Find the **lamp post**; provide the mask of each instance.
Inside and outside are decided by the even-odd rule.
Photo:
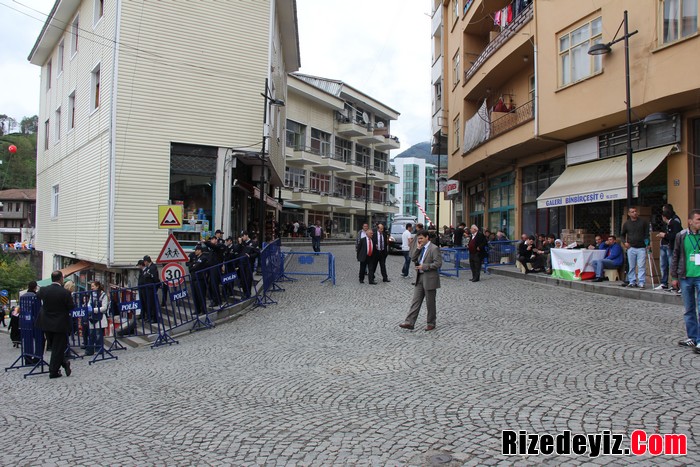
[[[617,42],[624,41],[625,76],[626,80],[626,170],[627,179],[626,183],[627,195],[627,210],[632,206],[633,194],[633,159],[631,129],[631,111],[630,93],[629,48],[629,38],[638,32],[638,29],[630,33],[628,30],[628,13],[625,9],[623,20],[624,33],[622,37],[613,40],[606,44],[595,44],[589,48],[588,54],[593,55],[604,55],[611,52],[611,46]]]
[[[271,105],[284,106],[285,102],[271,96],[268,78],[265,78],[265,92],[260,94],[264,97],[263,129],[262,146],[260,154],[261,163],[260,178],[260,204],[259,225],[258,229],[259,235],[259,247],[262,248],[265,237],[265,207],[266,203],[265,198],[266,169],[265,158],[267,154],[266,142],[269,137],[269,127],[267,121],[268,101]]]
[[[436,245],[440,247],[440,190],[441,168],[441,145],[442,133],[440,128],[437,137],[437,143],[433,145],[433,149],[437,149],[438,160],[437,169],[436,185],[437,187],[436,194],[437,198],[436,203]]]

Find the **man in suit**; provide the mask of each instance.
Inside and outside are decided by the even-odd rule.
[[[476,225],[472,225],[470,228],[471,236],[468,244],[470,268],[472,273],[472,278],[469,280],[473,282],[478,282],[480,279],[481,266],[485,253],[485,249],[488,243],[487,239],[483,233],[481,233]]]
[[[399,325],[401,328],[413,330],[424,298],[426,299],[427,311],[427,322],[426,331],[431,331],[435,329],[436,325],[436,292],[440,285],[439,270],[442,265],[442,254],[440,250],[437,246],[430,242],[428,232],[424,230],[418,232],[416,239],[418,246],[413,254],[412,259],[415,265],[416,274],[417,274],[412,302],[410,306],[409,313],[404,323]]]
[[[67,337],[72,328],[71,313],[74,305],[71,293],[63,287],[63,274],[59,271],[54,271],[51,275],[52,284],[41,288],[36,296],[43,302],[38,325],[47,335],[47,339],[52,343],[52,353],[49,365],[49,378],[57,378],[62,376],[59,368],[64,367],[67,377],[72,373],[69,360],[66,359]]]
[[[369,284],[376,285],[375,276],[377,261],[376,243],[373,237],[374,233],[370,228],[365,233],[365,237],[358,242],[357,259],[360,263],[359,276],[359,282],[364,283],[365,274],[367,274],[369,278]]]
[[[387,275],[386,264],[386,259],[388,255],[388,242],[389,236],[383,223],[378,223],[376,229],[373,234],[375,241],[377,253],[377,263],[380,268],[381,274],[383,278],[383,282],[391,282]]]

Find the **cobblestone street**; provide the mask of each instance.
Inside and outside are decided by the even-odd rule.
[[[501,456],[501,431],[508,429],[540,433],[595,433],[604,430],[625,434],[624,449],[629,447],[630,434],[637,428],[650,433],[687,433],[688,456],[600,457],[594,463],[658,463],[682,465],[700,462],[700,450],[692,423],[698,419],[699,356],[675,343],[685,335],[681,308],[582,292],[495,275],[483,275],[480,283],[470,283],[467,271],[459,279],[443,277],[438,296],[437,330],[425,332],[425,304],[414,332],[400,329],[412,295],[411,279],[400,278],[401,256],[388,257],[390,283],[359,284],[353,246],[336,246],[331,251],[336,255],[337,285],[321,284],[316,277],[283,284],[287,291],[272,294],[278,304],[250,311],[245,316],[212,329],[179,337],[180,344],[153,350],[143,347],[120,352],[119,359],[88,366],[87,361],[74,361],[72,377],[51,380],[45,375],[22,379],[23,369],[2,374],[2,465],[438,465],[542,464],[586,465],[593,461],[587,456]],[[8,367],[18,355],[6,334],[1,335],[2,364]]]

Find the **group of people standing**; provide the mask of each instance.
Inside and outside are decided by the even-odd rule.
[[[386,267],[386,261],[389,251],[389,236],[383,223],[378,223],[376,229],[370,229],[366,222],[358,233],[356,239],[356,255],[357,259],[360,264],[359,275],[359,282],[364,283],[365,276],[367,276],[369,285],[376,285],[375,275],[377,266],[379,266],[383,282],[390,282]]]

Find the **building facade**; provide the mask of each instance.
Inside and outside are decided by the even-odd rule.
[[[36,198],[36,189],[11,189],[0,191],[0,238],[0,243],[14,243],[19,241],[27,246],[34,244],[35,226]]]
[[[119,270],[132,266],[144,254],[156,257],[166,239],[167,231],[158,228],[158,205],[183,204],[186,218],[194,220],[190,230],[175,233],[185,245],[192,246],[202,232],[219,228],[228,233],[256,225],[254,221],[274,212],[277,207],[271,194],[284,175],[283,130],[285,119],[284,101],[287,73],[298,69],[300,63],[295,0],[204,3],[193,9],[181,2],[74,0],[55,3],[28,59],[42,69],[37,174],[37,248],[44,251],[44,275],[82,259],[109,273],[108,281],[116,284]],[[191,33],[183,34],[181,26],[185,17]],[[261,203],[260,185],[265,185]]]
[[[399,212],[389,191],[389,186],[400,181],[389,159],[390,150],[400,147],[398,139],[391,135],[391,122],[398,118],[400,113],[341,81],[294,73],[288,77],[288,105],[285,142],[286,162],[284,185],[279,195],[284,204],[279,221],[284,226],[297,222],[309,226],[319,221],[329,235],[342,237],[353,236],[365,222],[387,222],[389,215]]]
[[[417,217],[419,222],[424,224],[427,229],[429,222],[436,223],[436,211],[437,205],[436,201],[437,185],[437,166],[427,163],[425,159],[412,157],[398,157],[392,160],[401,179],[394,189],[397,202],[398,211],[400,215]]]
[[[526,0],[501,1],[471,0],[444,0],[441,4],[443,28],[444,86],[441,114],[448,128],[449,176],[459,181],[465,220],[493,230],[502,228],[511,238],[522,233],[560,233],[563,229],[583,228],[592,233],[617,233],[624,217],[626,201],[626,149],[632,147],[634,201],[653,222],[663,203],[672,203],[682,218],[700,201],[695,175],[700,167],[692,155],[698,153],[700,66],[693,57],[698,47],[698,0],[594,0],[590,2]],[[627,141],[625,53],[622,24],[625,10],[628,16],[631,145]],[[592,55],[587,52],[596,44],[610,44],[608,55]]]

